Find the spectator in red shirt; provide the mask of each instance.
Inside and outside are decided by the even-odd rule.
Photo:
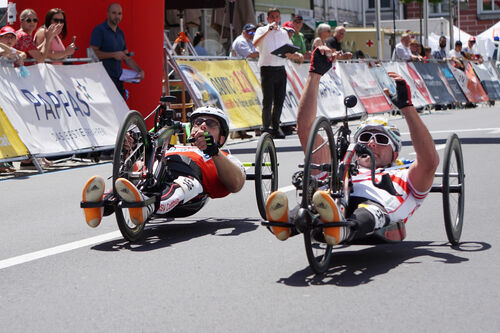
[[[26,53],[28,57],[36,60],[36,62],[44,62],[47,56],[51,41],[53,37],[59,35],[63,26],[62,24],[53,24],[45,31],[45,42],[38,47],[35,44],[33,40],[33,32],[34,32],[38,22],[38,18],[36,12],[32,9],[25,9],[20,13],[21,28],[16,33],[17,37],[17,41],[15,48]]]

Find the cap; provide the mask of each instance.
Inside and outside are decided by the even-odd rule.
[[[294,15],[294,21],[296,19],[303,20],[303,17],[300,15]]]
[[[282,28],[286,30],[287,31],[294,31],[294,27],[292,22],[290,21],[285,22],[282,26]]]
[[[469,38],[469,42],[470,41],[476,42],[476,40],[474,36],[472,36]]]
[[[2,36],[8,34],[13,34],[17,39],[17,35],[15,33],[15,29],[10,26],[5,26],[0,29],[0,36]]]
[[[253,24],[250,23],[246,24],[243,26],[243,31],[255,30],[256,28],[257,27]]]
[[[418,43],[416,39],[412,39],[409,44],[412,45],[410,44],[414,44],[418,45]]]

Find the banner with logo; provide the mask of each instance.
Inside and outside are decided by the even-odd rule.
[[[200,101],[202,105],[214,105],[224,110],[228,115],[231,121],[231,129],[240,128],[247,128],[261,125],[262,121],[261,114],[261,103],[257,95],[256,89],[260,89],[260,85],[257,79],[245,60],[192,61],[184,61],[178,60],[177,62],[195,92],[195,97]]]
[[[385,68],[381,66],[374,66],[370,68],[370,70],[374,76],[376,78],[379,85],[382,89],[388,89],[391,95],[395,95],[396,94],[396,90],[395,81],[390,77],[389,76]]]
[[[467,99],[464,94],[459,84],[455,78],[449,67],[447,63],[438,63],[440,70],[439,74],[442,75],[442,80],[447,84],[447,88],[454,97],[455,101],[461,103],[466,103]]]
[[[387,62],[382,64],[387,72],[394,72],[398,74],[403,77],[409,86],[411,91],[411,97],[413,105],[417,108],[425,107],[429,105],[429,104],[415,84],[413,77],[409,73],[407,68],[406,63],[396,62]]]
[[[373,76],[366,63],[339,63],[338,66],[342,67],[347,74],[348,81],[363,105],[367,113],[379,113],[393,110],[392,104],[389,102],[374,76]]]
[[[454,97],[449,91],[443,80],[441,78],[440,73],[440,69],[437,63],[432,63],[414,62],[413,65],[418,72],[422,78],[429,92],[434,100],[436,104],[444,105],[454,103],[455,101]]]
[[[489,98],[476,75],[472,66],[469,62],[466,62],[465,67],[465,74],[467,78],[467,87],[472,97],[471,102],[476,103],[489,101]]]
[[[407,62],[406,64],[408,72],[414,81],[415,86],[424,98],[428,105],[436,104],[435,103],[435,102],[428,90],[426,85],[423,79],[420,75],[415,68],[414,63],[412,62]]]
[[[491,64],[487,63],[478,64],[470,63],[481,83],[487,94],[491,100],[500,100],[500,84],[498,80],[496,73],[491,66]]]
[[[122,120],[129,110],[126,104],[100,62],[91,64],[61,66],[61,65],[40,64],[29,67],[30,75],[24,78],[20,76],[18,68],[0,67],[0,105],[3,109],[8,119],[31,154],[65,153],[95,147],[114,146],[117,132]]]
[[[0,106],[0,160],[20,156],[28,155],[28,152],[25,146],[20,139],[17,133],[11,124],[4,112]]]

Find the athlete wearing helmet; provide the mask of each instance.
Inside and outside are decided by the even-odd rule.
[[[160,184],[156,192],[161,192],[155,203],[145,207],[129,208],[131,220],[138,225],[143,224],[154,212],[158,215],[166,214],[183,204],[201,196],[207,196],[213,198],[219,198],[240,191],[245,181],[245,170],[240,161],[230,154],[219,150],[225,143],[229,133],[229,119],[222,110],[209,106],[197,108],[191,115],[191,131],[190,138],[191,146],[173,146],[165,152],[163,157],[167,166],[167,173],[164,184]],[[116,190],[121,199],[127,202],[136,202],[148,200],[150,194],[141,192],[136,186],[126,179],[120,177],[115,183]],[[104,179],[99,176],[93,176],[86,183],[83,192],[83,202],[97,202],[104,199]],[[98,226],[102,218],[103,212],[106,216],[112,212],[105,212],[100,208],[84,208],[84,214],[88,225],[92,227]]]
[[[353,190],[350,194],[349,206],[343,212],[330,196],[329,191],[319,190],[313,195],[313,204],[324,223],[333,223],[348,220],[353,228],[344,226],[323,228],[323,233],[314,237],[333,245],[348,240],[363,238],[377,229],[392,223],[406,221],[421,204],[432,186],[434,176],[439,160],[432,137],[411,102],[409,86],[397,73],[389,72],[389,76],[395,79],[397,95],[391,97],[393,102],[401,111],[406,121],[417,158],[408,169],[388,168],[396,161],[402,145],[399,131],[381,118],[371,118],[361,123],[354,135],[355,141],[368,147],[374,156],[376,168],[376,179],[387,173],[400,196],[394,196],[387,191],[373,186],[370,171],[371,160],[368,155],[358,156],[359,173],[352,176]],[[331,68],[337,54],[325,46],[320,46],[313,52],[310,71],[299,104],[297,119],[299,138],[305,152],[310,130],[316,117],[319,85],[321,77]],[[266,205],[268,220],[274,222],[293,222],[294,216],[289,217],[287,196],[281,192],[277,191],[271,194]],[[273,227],[273,232],[278,239],[284,240],[296,232],[293,228]],[[315,163],[323,163],[329,161],[318,161]]]

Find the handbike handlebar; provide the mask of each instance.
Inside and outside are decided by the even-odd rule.
[[[375,175],[376,166],[375,168],[375,160],[371,151],[367,146],[357,143],[354,148],[355,151],[358,156],[366,155],[370,155],[371,169],[371,177],[373,185],[381,189],[386,190],[390,194],[396,196],[403,196],[397,192],[389,175],[390,174],[383,174],[381,179],[378,183],[376,180]]]

